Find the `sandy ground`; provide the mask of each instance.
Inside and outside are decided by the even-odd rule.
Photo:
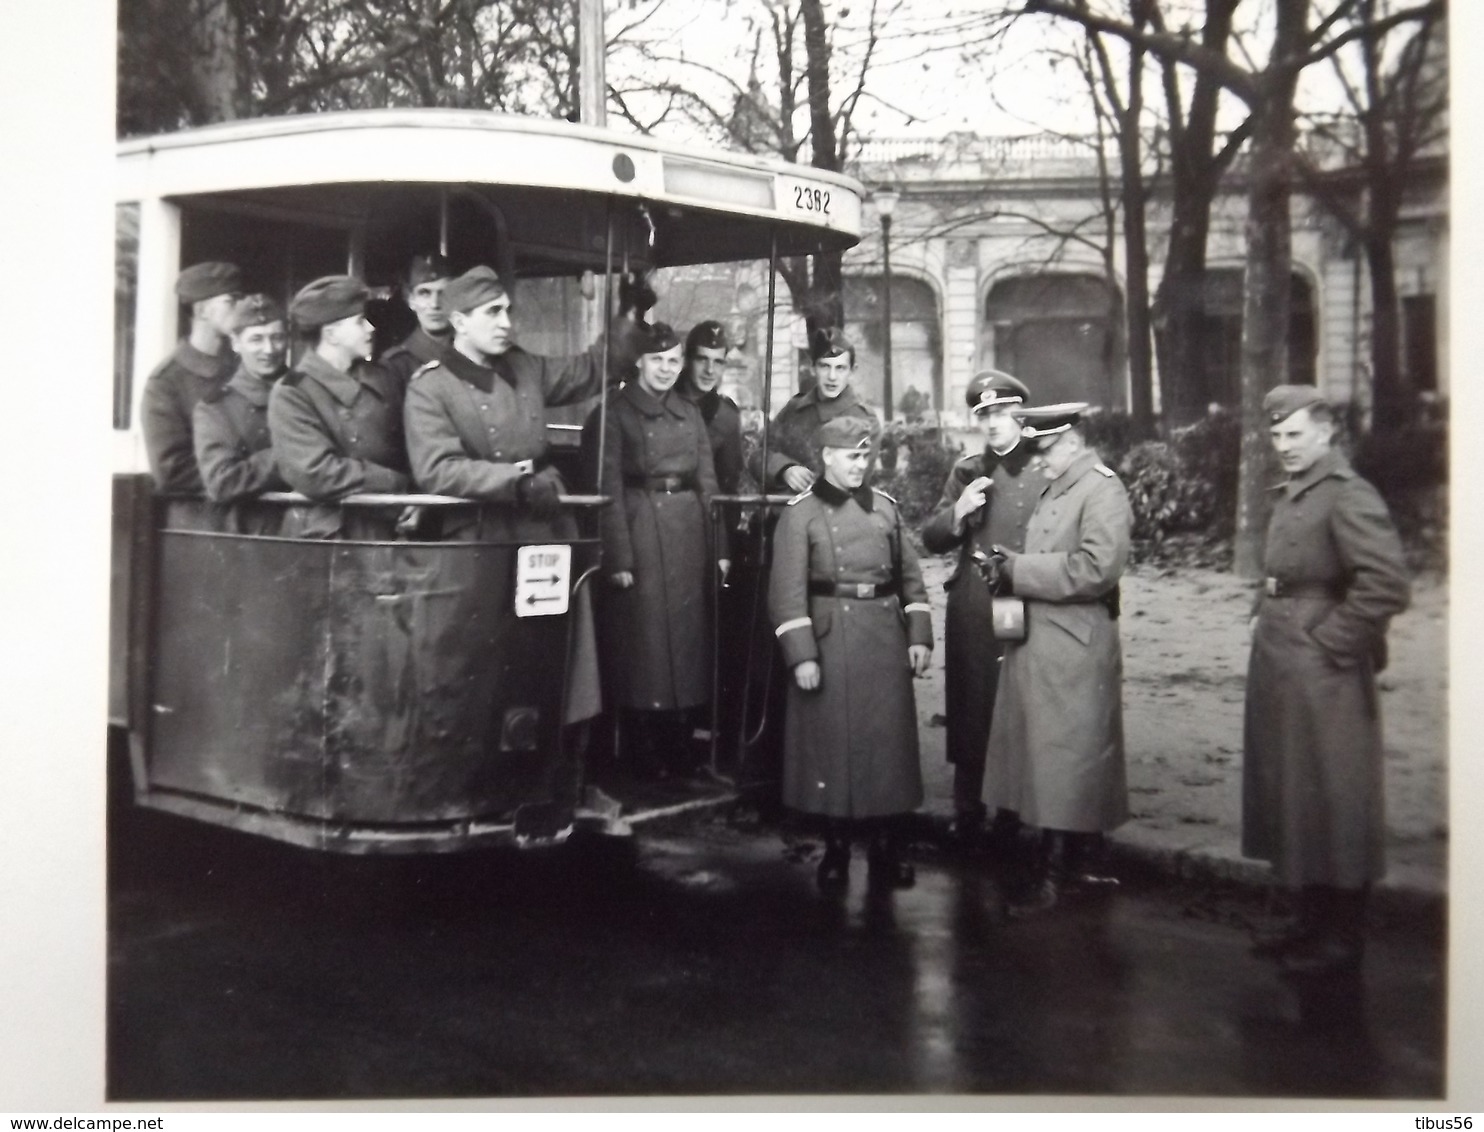
[[[1166,570],[1140,566],[1123,580],[1123,630],[1125,730],[1132,820],[1117,833],[1118,840],[1141,848],[1198,854],[1239,869],[1243,715],[1252,587],[1229,574],[1203,569]],[[1447,581],[1431,575],[1415,581],[1412,607],[1394,621],[1390,635],[1390,666],[1380,679],[1385,733],[1389,884],[1432,891],[1446,891],[1447,829]],[[917,685],[928,810],[951,813],[951,770],[944,758],[945,730],[933,720],[943,712],[943,584],[949,560],[930,556],[922,563],[934,607],[938,644],[932,673]]]

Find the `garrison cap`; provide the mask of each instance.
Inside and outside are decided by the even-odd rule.
[[[976,413],[1001,405],[1024,404],[1030,400],[1030,393],[1025,384],[1008,374],[995,370],[986,370],[974,375],[966,390],[966,400],[970,409]]]
[[[437,253],[416,255],[412,257],[406,276],[406,285],[410,289],[424,283],[442,279],[452,279],[454,274],[446,257]]]
[[[371,292],[359,280],[347,275],[333,275],[319,278],[306,285],[291,300],[289,313],[296,326],[305,330],[313,329],[363,313]]]
[[[695,325],[688,333],[685,344],[685,355],[692,355],[698,348],[717,349],[728,349],[730,344],[723,324],[716,320],[706,320]]]
[[[1015,412],[1015,416],[1022,421],[1024,437],[1031,439],[1064,433],[1076,425],[1089,406],[1088,402],[1066,402],[1045,406],[1024,408]]]
[[[224,294],[240,293],[243,289],[240,269],[235,265],[223,262],[203,262],[184,269],[177,278],[175,288],[179,300],[185,304],[199,302]]]
[[[287,322],[285,312],[277,302],[266,294],[257,293],[243,297],[233,308],[230,323],[233,333],[240,332],[253,326],[266,325],[276,322]]]
[[[641,327],[642,335],[639,345],[640,355],[665,353],[680,344],[680,339],[671,325],[664,322],[656,322],[647,326]]]
[[[864,417],[848,414],[835,417],[821,424],[814,434],[814,439],[820,448],[870,449],[872,445],[873,422]]]
[[[491,267],[479,265],[452,280],[445,288],[443,302],[446,309],[451,312],[468,312],[501,296],[509,294],[509,290],[497,272]]]
[[[816,330],[810,337],[810,356],[812,361],[845,353],[849,353],[854,359],[855,347],[839,328],[830,327]]]
[[[1299,410],[1327,403],[1316,386],[1310,385],[1284,384],[1276,387],[1267,393],[1263,401],[1263,412],[1270,424],[1277,424]]]

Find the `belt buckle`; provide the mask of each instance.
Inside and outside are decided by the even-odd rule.
[[[874,598],[876,587],[874,583],[857,583],[855,587],[856,589],[856,597],[862,599]]]
[[[664,479],[664,486],[666,491],[670,493],[674,493],[680,490],[681,484],[681,478],[678,476],[666,476]]]
[[[1267,577],[1264,581],[1266,596],[1275,597],[1279,596],[1281,585],[1280,580],[1275,577]]]
[[[515,462],[513,466],[521,474],[526,475],[533,474],[535,470],[535,463],[534,459],[523,459]]]

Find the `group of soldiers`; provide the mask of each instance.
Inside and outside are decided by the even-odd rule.
[[[893,499],[871,485],[882,427],[854,390],[855,346],[837,329],[810,338],[813,385],[782,408],[763,448],[744,461],[739,407],[718,390],[729,344],[720,322],[701,322],[683,342],[669,325],[643,321],[655,298],[644,284],[623,287],[620,315],[586,352],[562,358],[529,354],[514,343],[510,286],[487,266],[454,275],[438,255],[413,260],[403,291],[419,327],[373,364],[367,287],[345,275],[314,280],[284,309],[265,295],[243,295],[240,273],[231,264],[201,263],[181,273],[176,290],[191,312],[190,333],[149,379],[144,394],[144,436],[159,491],[204,495],[230,510],[269,490],[296,489],[310,502],[290,509],[277,533],[302,537],[357,537],[356,520],[334,502],[354,493],[427,492],[507,505],[444,521],[440,538],[529,542],[571,539],[575,525],[558,503],[568,486],[548,460],[544,409],[593,397],[608,382],[624,382],[584,429],[585,480],[613,496],[600,515],[605,580],[597,625],[580,591],[566,722],[593,717],[604,699],[630,719],[634,761],[650,774],[683,771],[692,721],[711,696],[708,599],[730,570],[729,531],[707,519],[711,497],[738,491],[743,479],[792,496],[773,529],[767,609],[790,685],[784,727],[783,804],[821,821],[826,845],[816,882],[829,893],[848,887],[852,842],[864,838],[872,884],[912,885],[904,821],[924,800],[912,679],[927,674],[933,642],[930,607],[915,549]],[[1129,818],[1121,709],[1120,580],[1128,561],[1133,516],[1125,486],[1088,443],[1084,402],[1037,406],[1025,383],[992,369],[971,380],[966,401],[986,446],[957,462],[919,536],[929,552],[956,556],[947,582],[946,709],[957,837],[965,847],[1005,862],[1009,913],[1020,918],[1048,911],[1075,894],[1117,884],[1102,866],[1103,836]],[[1375,674],[1384,665],[1387,624],[1408,602],[1407,570],[1386,507],[1335,446],[1335,415],[1313,386],[1279,385],[1264,404],[1285,481],[1277,487],[1253,629],[1245,731],[1243,853],[1267,861],[1295,898],[1295,914],[1253,946],[1298,975],[1356,969],[1368,887],[1382,875],[1382,765]],[[289,366],[289,330],[304,336],[305,352]],[[247,509],[235,529],[261,529]]]

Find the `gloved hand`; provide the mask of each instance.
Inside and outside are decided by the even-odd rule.
[[[619,315],[630,314],[637,321],[643,321],[643,315],[657,303],[657,295],[642,273],[633,272],[619,280]]]
[[[565,492],[565,485],[558,471],[551,466],[521,479],[517,486],[517,497],[519,502],[528,509],[536,519],[549,519],[555,516],[560,508],[560,496]]]
[[[1000,576],[1008,586],[1013,585],[1015,563],[1020,554],[999,545],[995,545],[991,547],[994,560],[998,565]]]

